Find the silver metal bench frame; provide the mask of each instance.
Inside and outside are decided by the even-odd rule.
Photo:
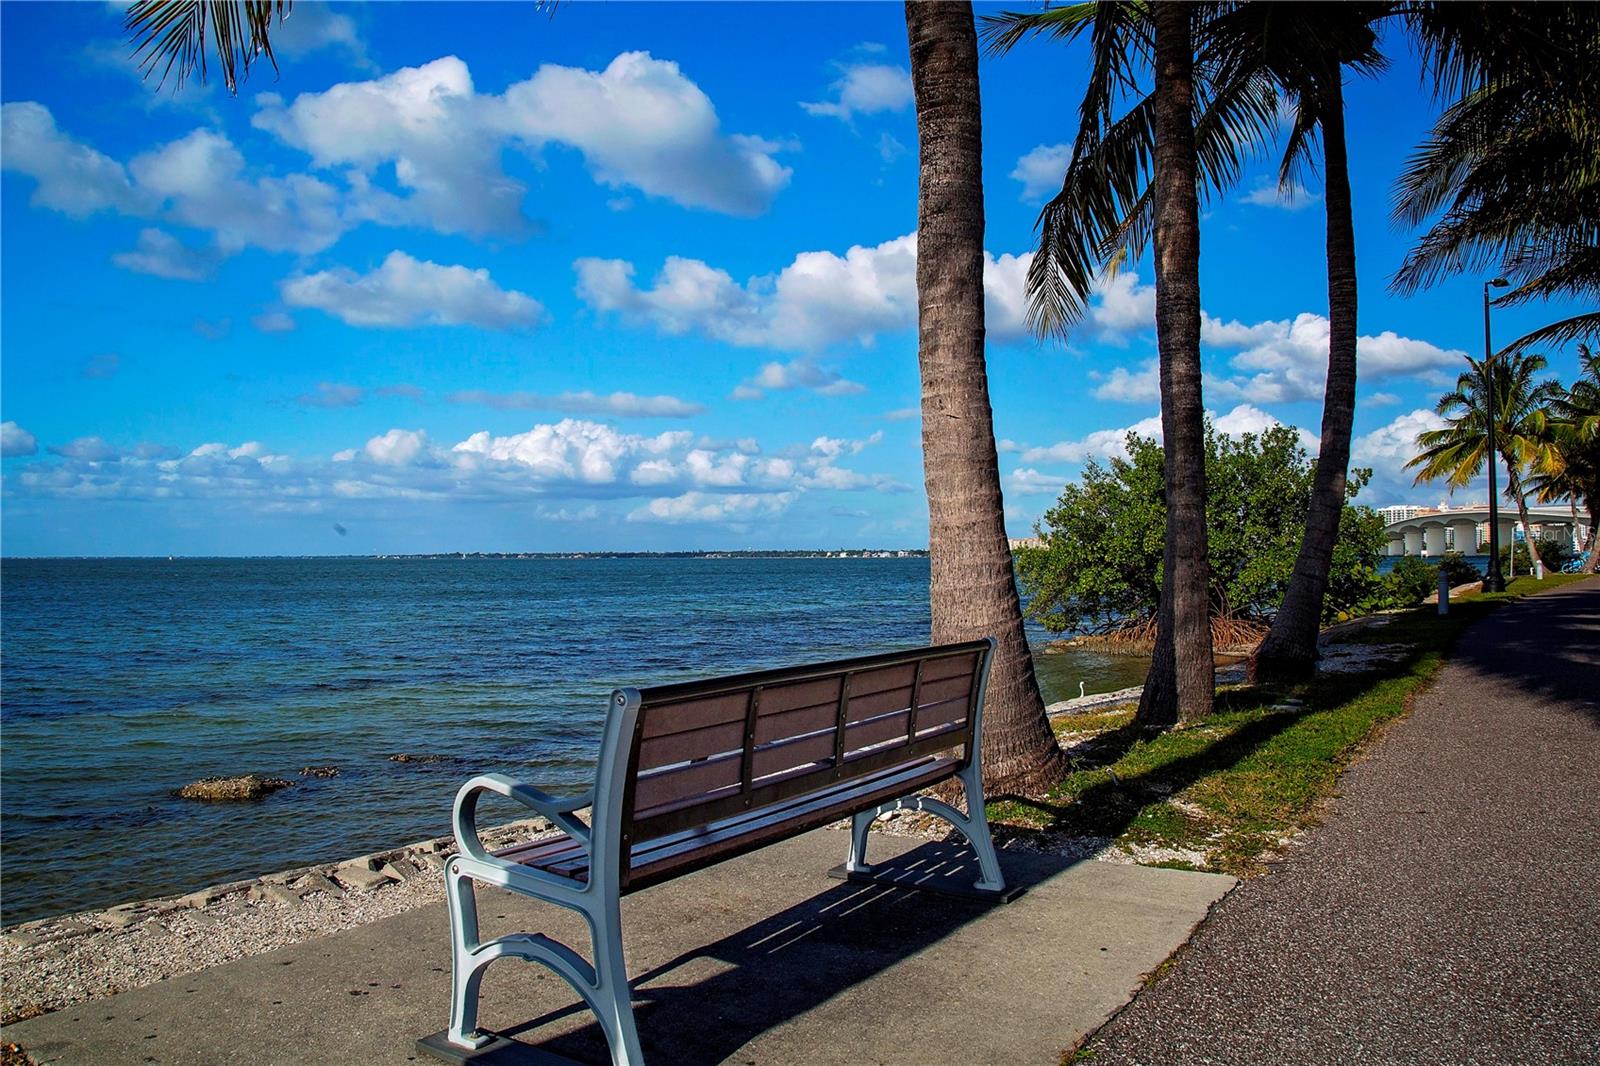
[[[445,872],[452,945],[452,997],[447,1042],[464,1051],[482,1048],[497,1038],[477,1030],[480,981],[489,964],[508,955],[544,965],[567,982],[593,1011],[607,1040],[614,1066],[643,1066],[644,1061],[634,1020],[624,953],[620,914],[622,806],[629,770],[629,749],[642,703],[640,690],[626,687],[613,692],[604,729],[595,786],[581,795],[559,798],[502,774],[481,775],[467,782],[456,795],[453,814],[454,833],[459,853],[448,861]],[[873,872],[865,857],[869,827],[876,818],[896,809],[914,809],[946,820],[961,832],[975,851],[981,875],[973,888],[985,892],[1003,892],[1005,885],[988,828],[981,779],[981,723],[989,669],[995,641],[988,637],[989,650],[982,655],[972,712],[972,738],[966,763],[957,776],[963,785],[968,814],[932,797],[911,793],[853,815],[846,871],[855,875]],[[514,863],[488,853],[478,836],[475,817],[478,798],[485,792],[509,798],[547,818],[583,846],[589,857],[588,878],[581,880]],[[593,965],[566,945],[540,933],[516,933],[481,942],[473,882],[481,882],[579,912],[589,925],[595,957]],[[593,819],[587,826],[574,813],[591,806]]]

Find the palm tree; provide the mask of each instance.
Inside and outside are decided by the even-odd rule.
[[[264,56],[276,71],[277,63],[269,36],[275,15],[280,24],[290,11],[293,0],[136,0],[127,11],[124,24],[134,48],[134,56],[147,78],[159,70],[162,84],[173,75],[178,88],[194,73],[203,81],[207,73],[207,52],[213,52],[230,94],[236,94],[238,83],[257,59]]]
[[[1464,487],[1483,470],[1486,459],[1488,419],[1493,416],[1496,449],[1507,470],[1506,497],[1517,505],[1532,563],[1543,565],[1531,533],[1523,475],[1530,470],[1550,469],[1556,461],[1549,411],[1562,395],[1559,386],[1550,381],[1536,382],[1533,377],[1546,368],[1546,360],[1540,355],[1518,353],[1493,357],[1498,366],[1469,358],[1469,370],[1460,375],[1455,389],[1439,398],[1434,409],[1447,420],[1443,429],[1424,431],[1416,437],[1421,452],[1406,465],[1418,469],[1414,484],[1443,479],[1451,489]],[[1492,370],[1493,401],[1487,381]]]
[[[1277,104],[1269,81],[1258,72],[1233,70],[1224,54],[1204,51],[1196,60],[1196,32],[1219,8],[1214,4],[1085,3],[1029,13],[1009,12],[987,19],[991,49],[1004,53],[1026,38],[1039,35],[1069,41],[1087,33],[1091,41],[1090,79],[1082,104],[1076,146],[1059,194],[1040,212],[1040,246],[1029,268],[1029,322],[1038,333],[1064,335],[1082,314],[1097,276],[1154,243],[1157,302],[1157,337],[1168,515],[1154,657],[1135,720],[1144,727],[1163,727],[1210,713],[1215,695],[1208,588],[1210,572],[1205,523],[1204,422],[1199,363],[1198,182],[1221,189],[1236,180],[1250,147],[1272,123]],[[1142,66],[1153,67],[1153,89],[1137,94]],[[1114,115],[1118,102],[1133,97],[1124,115]]]
[[[1313,4],[1309,5],[1243,4],[1215,19],[1211,31],[1227,47],[1244,53],[1233,62],[1238,69],[1267,71],[1294,109],[1294,120],[1280,167],[1280,181],[1288,186],[1308,159],[1313,133],[1320,133],[1323,160],[1329,317],[1329,351],[1319,451],[1305,530],[1285,598],[1251,664],[1256,678],[1294,678],[1314,673],[1326,588],[1346,500],[1357,374],[1357,305],[1356,256],[1344,119],[1343,79],[1346,68],[1371,75],[1383,67],[1374,26],[1391,12],[1391,3]]]
[[[1153,240],[1155,267],[1157,336],[1167,509],[1162,594],[1159,602],[1154,660],[1136,717],[1147,726],[1164,726],[1209,715],[1214,706],[1215,676],[1209,598],[1211,575],[1206,527],[1205,418],[1201,388],[1198,169],[1194,119],[1195,87],[1193,13],[1189,4],[1170,2],[1156,5],[1153,16]]]
[[[992,634],[999,642],[991,666],[983,738],[986,787],[1032,791],[1058,784],[1066,767],[1046,715],[1025,633],[1007,536],[986,371],[983,272],[984,208],[981,167],[981,126],[976,28],[970,3],[912,3],[905,10],[920,148],[917,275],[924,468],[929,511],[932,637],[936,643]]]
[[[1551,402],[1549,415],[1554,447],[1529,480],[1529,487],[1541,502],[1568,501],[1576,530],[1578,502],[1583,501],[1589,520],[1588,532],[1584,545],[1589,553],[1582,570],[1586,573],[1595,573],[1600,560],[1596,539],[1600,532],[1600,355],[1587,346],[1579,345],[1581,369],[1578,381]]]
[[[1406,295],[1456,273],[1489,270],[1516,283],[1497,303],[1514,304],[1560,296],[1600,303],[1600,125],[1592,120],[1600,110],[1600,8],[1592,4],[1522,3],[1426,3],[1407,6],[1407,18],[1423,47],[1441,94],[1457,97],[1436,122],[1432,134],[1408,164],[1397,189],[1395,220],[1413,226],[1435,219],[1394,278],[1391,288]],[[1590,310],[1546,326],[1512,342],[1505,350],[1600,335],[1600,311]]]
[[[1295,118],[1280,167],[1280,182],[1290,186],[1321,133],[1325,169],[1330,342],[1319,460],[1307,526],[1286,599],[1253,666],[1264,675],[1304,674],[1314,669],[1322,606],[1345,497],[1356,382],[1356,264],[1344,130],[1342,81],[1345,68],[1371,74],[1382,67],[1374,25],[1393,11],[1392,3],[1366,3],[1331,5],[1204,5],[1199,9],[1200,65],[1210,84],[1201,86],[1206,105],[1196,124],[1197,155],[1205,184],[1220,191],[1237,179],[1239,151],[1265,140],[1275,121],[1275,109],[1259,110],[1268,86],[1282,93],[1293,107]],[[1080,149],[1061,192],[1040,217],[1044,238],[1029,281],[1034,295],[1050,305],[1039,309],[1038,319],[1052,325],[1073,319],[1079,307],[1069,302],[1111,242],[1142,231],[1146,224],[1134,216],[1148,209],[1150,200],[1127,191],[1127,169],[1139,167],[1152,139],[1148,124],[1124,121],[1098,146],[1100,159]],[[1003,51],[1030,33],[1068,36],[1096,15],[1090,4],[1039,13],[1002,15],[991,19],[991,41]],[[1113,202],[1133,205],[1127,218],[1104,235],[1094,225],[1084,226],[1084,209],[1073,203],[1096,191],[1074,177],[1073,169],[1113,189]],[[1122,132],[1141,141],[1138,151],[1116,142]],[[1100,244],[1072,237],[1070,226],[1099,238]],[[1065,294],[1052,287],[1057,275],[1067,280]]]

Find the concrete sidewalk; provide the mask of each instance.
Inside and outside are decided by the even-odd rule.
[[[1325,822],[1270,875],[1248,881],[1222,902],[1174,964],[1093,1040],[1094,1064],[1330,1064],[1600,1064],[1600,579],[1503,606],[1468,632],[1432,686],[1418,696],[1412,713],[1346,774]]]
[[[623,916],[641,1038],[654,1066],[725,1062],[775,1064],[1037,1064],[1048,1066],[1128,1000],[1146,974],[1170,955],[1235,881],[1228,877],[1003,851],[1007,878],[1029,887],[1016,902],[998,907],[894,888],[841,884],[826,877],[847,847],[844,833],[819,831],[626,898]],[[41,1063],[399,1063],[415,1058],[414,1039],[441,1029],[446,1019],[449,964],[445,914],[441,905],[18,1023],[3,1032]],[[561,980],[535,966],[508,959],[495,965],[484,982],[483,1024],[547,1051],[588,1062],[609,1062],[597,1029]],[[546,931],[586,952],[587,940],[577,916],[483,889],[480,903],[486,936],[521,928]],[[872,854],[958,854],[948,846],[875,835]],[[503,1061],[536,1063],[545,1057],[532,1049]]]

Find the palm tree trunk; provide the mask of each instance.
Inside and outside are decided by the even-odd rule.
[[[993,635],[998,642],[990,673],[982,740],[986,790],[1038,791],[1059,783],[1066,767],[1046,715],[1025,633],[1006,530],[986,371],[983,272],[984,217],[977,37],[970,3],[907,2],[906,15],[920,148],[917,273],[924,466],[930,525],[932,636],[936,643]]]
[[[1345,500],[1357,377],[1357,304],[1356,261],[1344,124],[1341,71],[1338,64],[1328,75],[1319,104],[1325,168],[1326,241],[1330,326],[1328,367],[1319,452],[1303,541],[1283,603],[1251,666],[1257,679],[1294,679],[1314,674],[1324,599]]]
[[[1525,493],[1523,492],[1517,467],[1508,457],[1506,461],[1508,476],[1508,489],[1516,502],[1530,558],[1530,572],[1536,574],[1543,565],[1530,525]],[[1511,551],[1514,559],[1514,537]]]
[[[1199,230],[1194,119],[1192,8],[1188,3],[1169,2],[1155,5],[1154,162],[1154,245],[1157,327],[1167,515],[1164,544],[1164,564],[1154,657],[1135,721],[1146,727],[1163,727],[1210,714],[1214,699],[1214,674],[1209,605],[1210,570],[1207,544],[1204,427],[1200,358]]]

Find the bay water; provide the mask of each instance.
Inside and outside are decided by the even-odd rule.
[[[5,559],[0,567],[0,917],[4,924],[165,894],[320,861],[331,861],[446,833],[453,791],[473,773],[504,771],[554,791],[577,790],[591,781],[600,728],[611,689],[866,654],[927,643],[927,559],[723,558],[354,558],[246,559]],[[1075,649],[1035,657],[1047,701],[1140,684],[1145,660]],[[179,800],[175,790],[202,777],[252,772],[294,780],[296,785],[250,803]],[[338,766],[336,777],[301,776],[304,768]],[[484,816],[520,817],[519,809],[495,807]],[[1037,650],[1051,635],[1032,629]]]

